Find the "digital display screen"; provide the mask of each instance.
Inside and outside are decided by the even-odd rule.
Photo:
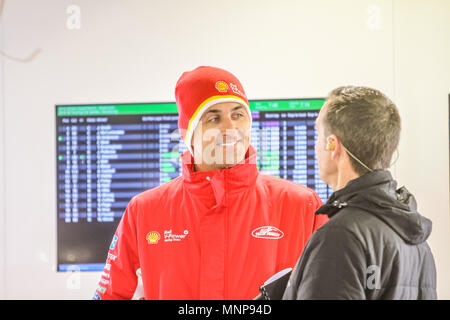
[[[181,175],[180,154],[187,150],[177,130],[178,111],[175,102],[159,103],[68,105],[56,105],[57,209],[57,271],[103,271],[109,245],[129,201],[137,194],[165,183]],[[251,135],[251,143],[258,152],[257,165],[262,173],[273,175],[307,186],[315,190],[325,203],[332,190],[319,179],[314,149],[316,136],[314,122],[325,99],[285,99],[281,100],[249,100],[253,120]]]

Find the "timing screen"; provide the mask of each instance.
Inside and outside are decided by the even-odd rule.
[[[187,150],[177,131],[177,108],[175,103],[83,105],[56,105],[57,185],[57,207],[58,271],[103,271],[109,244],[128,203],[136,194],[160,185],[181,175],[180,154]],[[309,187],[315,190],[325,203],[332,190],[319,179],[314,149],[316,135],[314,122],[323,103],[324,99],[292,99],[287,100],[257,100],[249,101],[253,119],[251,141],[258,153],[257,166],[262,173],[280,177]]]

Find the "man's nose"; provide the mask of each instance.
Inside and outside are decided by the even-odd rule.
[[[227,116],[225,117],[224,117],[220,127],[221,132],[224,133],[228,130],[233,130],[237,128],[236,125],[236,124],[231,117]]]

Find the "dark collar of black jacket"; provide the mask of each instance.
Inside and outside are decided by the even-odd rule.
[[[348,203],[352,198],[366,189],[371,188],[377,185],[386,185],[387,183],[389,189],[396,190],[397,183],[394,181],[390,172],[385,170],[375,170],[375,171],[368,173],[348,182],[345,187],[333,193],[328,200],[323,206],[316,210],[315,214],[327,214],[330,218],[334,215],[341,209],[348,206]],[[399,195],[403,192],[402,188],[396,191]]]

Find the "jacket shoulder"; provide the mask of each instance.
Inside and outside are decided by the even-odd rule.
[[[321,203],[320,199],[316,192],[310,188],[300,184],[287,180],[277,177],[261,173],[259,176],[260,182],[267,189],[269,193],[275,197],[278,197],[286,195],[291,199],[297,201],[303,201],[307,200],[314,201]]]
[[[327,228],[332,229],[341,230],[347,232],[356,236],[356,238],[360,239],[370,234],[375,234],[369,230],[379,229],[382,222],[368,212],[365,211],[358,208],[348,207],[342,209],[331,218],[327,224]]]
[[[327,232],[328,228],[338,229],[349,233],[365,248],[373,248],[379,242],[383,243],[388,252],[399,250],[398,246],[404,243],[404,242],[394,230],[378,218],[369,212],[360,208],[348,207],[340,210],[336,215],[332,217],[324,228],[323,232]]]
[[[260,182],[272,190],[277,191],[288,191],[293,192],[297,194],[304,195],[311,195],[315,194],[315,191],[303,185],[287,180],[277,177],[266,174],[259,174]]]
[[[147,203],[150,201],[160,201],[163,199],[167,199],[170,194],[174,194],[181,189],[182,185],[182,177],[180,176],[170,181],[156,187],[149,189],[138,194],[132,198],[132,201],[138,203]]]

